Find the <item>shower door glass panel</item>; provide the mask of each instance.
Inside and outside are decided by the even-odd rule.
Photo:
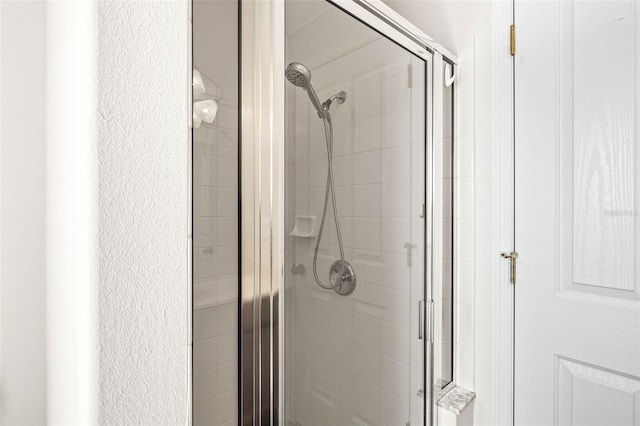
[[[238,67],[238,2],[234,0],[194,0],[193,5],[193,67],[200,73],[202,86],[194,73],[194,111],[198,102],[215,102],[218,107],[214,120],[208,124],[206,114],[202,114],[202,121],[198,123],[194,117],[193,134],[193,371],[193,424],[213,426],[238,424],[237,350],[239,277],[238,272]]]
[[[286,226],[289,233],[285,243],[285,322],[284,329],[285,421],[292,425],[423,424],[424,408],[423,384],[424,370],[423,341],[418,338],[418,307],[425,290],[425,219],[422,212],[425,199],[425,83],[426,63],[356,19],[326,1],[290,1],[286,3],[286,63],[299,63],[287,68],[286,97]],[[329,157],[332,161],[332,175],[328,181]],[[340,232],[339,238],[334,214],[336,210]],[[335,192],[335,210],[331,190]]]

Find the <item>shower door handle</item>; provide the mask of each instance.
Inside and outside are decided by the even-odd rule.
[[[424,300],[420,300],[418,309],[419,319],[418,336],[420,340],[425,338],[424,334],[425,320],[425,314],[426,312],[427,330],[427,334],[426,339],[428,343],[433,343],[433,299],[426,302]]]

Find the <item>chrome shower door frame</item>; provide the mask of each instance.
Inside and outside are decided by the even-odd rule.
[[[240,152],[240,251],[239,370],[239,412],[241,425],[284,425],[284,404],[282,356],[284,345],[282,329],[284,284],[284,176],[285,62],[285,0],[240,0],[240,50],[241,121]],[[433,169],[434,126],[442,125],[433,120],[433,105],[440,105],[442,100],[434,99],[434,86],[443,83],[433,81],[434,58],[445,57],[454,64],[458,59],[379,0],[326,0],[426,61],[426,147],[425,151],[426,183],[425,300],[432,299]],[[433,425],[433,344],[425,340],[425,425]]]

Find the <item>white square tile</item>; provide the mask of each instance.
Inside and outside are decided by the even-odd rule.
[[[338,344],[340,357],[338,366],[339,365],[347,371],[351,373],[355,374],[356,368],[356,363],[358,362],[357,351],[357,347],[353,342],[351,344],[352,338],[348,339],[350,340],[340,339]]]
[[[237,255],[231,265],[230,269],[234,270],[230,272],[234,274],[234,275],[223,277],[218,278],[218,300],[225,302],[238,301],[238,288],[237,265]],[[237,247],[229,247],[233,252],[237,252]]]
[[[380,152],[380,182],[384,183],[388,183],[390,180],[389,176],[390,174],[390,149],[382,149],[378,152]]]
[[[414,184],[414,186],[424,188],[425,172],[425,149],[424,142],[416,143],[412,142],[411,147],[411,180]]]
[[[236,217],[222,217],[217,219],[216,245],[232,245],[237,243],[238,239],[238,223]]]
[[[193,356],[193,369],[194,373],[201,372],[210,368],[215,367],[218,363],[218,340],[215,338],[194,343]]]
[[[474,346],[474,311],[473,306],[459,303],[456,306],[457,315],[456,316],[457,321],[456,334],[456,340],[458,344],[471,348],[475,347]]]
[[[356,247],[372,251],[380,251],[381,245],[381,224],[380,219],[361,218],[355,222],[355,241]]]
[[[332,393],[337,394],[340,389],[340,369],[335,365],[320,357],[319,362],[319,385],[323,388]]]
[[[357,314],[354,317],[355,322],[354,327],[354,332],[355,342],[360,345],[373,351],[380,352],[381,325],[380,321],[367,315]]]
[[[362,77],[361,83],[363,87],[370,85],[389,78],[390,76],[390,70],[386,66],[382,68],[371,72],[369,72]],[[361,59],[365,59],[364,57]]]
[[[389,290],[384,287],[376,285],[370,285],[362,282],[356,289],[354,300],[358,302],[356,306],[359,312],[363,313],[372,317],[385,320],[389,309]]]
[[[216,164],[216,172],[217,186],[232,187],[238,187],[238,169],[236,160],[225,158],[218,157]]]
[[[394,218],[407,218],[410,216],[411,188],[411,184],[408,182],[400,182],[398,183],[392,183],[388,184],[389,198],[389,205],[388,207],[389,217]]]
[[[354,153],[354,147],[359,145],[362,137],[361,130],[361,123],[350,123],[335,128],[334,133],[334,147],[333,152],[335,157]]]
[[[473,349],[458,345],[456,348],[457,360],[456,379],[457,385],[471,391],[475,390],[474,370],[475,372],[475,360],[474,362],[475,352]]]
[[[358,359],[356,366],[356,373],[360,378],[369,382],[376,386],[380,386],[381,382],[381,375],[380,377],[381,369],[381,358],[380,354],[365,347],[358,346],[356,347]]]
[[[233,361],[237,356],[236,333],[228,333],[217,338],[217,361],[218,365]]]
[[[328,167],[326,159],[319,160],[314,160],[308,163],[309,171],[309,188],[324,188],[326,184],[327,174],[327,167]]]
[[[411,90],[409,86],[409,76],[407,72],[407,65],[405,65],[405,71],[401,73],[392,76],[390,80],[390,107],[393,112],[400,109],[407,108],[411,105]]]
[[[295,189],[305,189],[309,188],[309,163],[296,163],[295,168]]]
[[[295,201],[294,199],[295,207],[295,214],[300,215],[310,215],[309,198],[309,190],[303,189],[299,189],[294,192],[295,196]]]
[[[381,149],[389,146],[390,139],[390,122],[388,113],[363,120],[361,123],[362,131],[362,136],[359,142],[356,146],[356,151],[361,152]]]
[[[474,180],[475,179],[468,177],[457,179],[456,216],[459,219],[474,219],[475,213],[475,203]]]
[[[217,424],[222,424],[231,419],[237,416],[237,397],[236,392],[229,392],[222,395],[217,399],[217,419],[216,417]]]
[[[216,239],[216,234],[217,230],[216,223],[216,218],[208,217],[196,217],[193,219],[194,235],[194,247],[199,248],[208,247],[213,245]]]
[[[217,144],[217,155],[220,157],[229,159],[233,161],[237,161],[238,155],[238,133],[236,130],[226,129],[221,128],[217,130],[217,136],[216,140]]]
[[[381,349],[382,353],[391,359],[409,366],[411,353],[410,338],[410,329],[387,323],[383,323],[381,326]]]
[[[309,353],[298,347],[294,348],[294,361],[295,371],[311,381],[317,381],[318,377],[318,365],[317,356],[313,354]],[[308,402],[314,402],[314,397],[311,395]],[[306,391],[309,391],[308,386]]]
[[[316,327],[318,322],[318,303],[315,299],[299,295],[293,295],[293,308],[294,318],[298,321],[300,321],[312,327]]]
[[[400,110],[394,111],[391,114],[390,135],[390,144],[392,147],[397,146],[407,145],[411,143],[411,111],[408,107]]]
[[[473,177],[475,168],[474,164],[475,158],[474,144],[475,144],[473,131],[462,132],[458,138],[457,143],[456,152],[455,175],[458,177]]]
[[[324,130],[317,129],[308,135],[309,141],[309,161],[322,159],[326,159],[327,155],[326,136]]]
[[[193,179],[194,185],[200,185],[205,186],[212,185],[210,178],[211,165],[210,162],[210,157],[196,155],[193,159]]]
[[[338,210],[340,217],[350,216],[354,216],[355,212],[355,188],[352,186],[345,186],[341,187],[336,187],[336,195],[338,203]]]
[[[351,155],[344,155],[333,159],[334,179],[334,184],[337,186],[346,186],[353,185],[355,181],[356,166],[356,162],[361,160],[359,156]],[[363,183],[362,181],[357,183]]]
[[[475,300],[475,283],[474,270],[475,264],[472,262],[457,262],[457,281],[456,279],[457,288],[456,297],[459,303],[473,305]]]
[[[410,292],[401,291],[393,289],[389,289],[389,308],[386,320],[394,324],[402,327],[409,328],[411,324]]]
[[[193,203],[193,213],[195,217],[201,217],[210,216],[212,212],[210,210],[210,194],[209,187],[203,186],[194,186]]]
[[[390,254],[386,254],[389,264],[388,287],[404,291],[410,291],[411,287],[411,267],[409,264],[409,259],[407,255]]]
[[[380,389],[370,383],[361,379],[358,379],[357,384],[357,407],[365,414],[375,419],[379,418],[380,414],[381,394]]]
[[[217,214],[218,196],[218,188],[214,187],[209,187],[209,192],[208,199],[209,203],[208,208],[208,213],[210,213],[206,216],[214,216]]]
[[[228,392],[234,392],[237,388],[237,363],[233,361],[222,365],[217,368],[218,372],[217,377],[217,389],[219,394],[224,394]]]
[[[216,399],[212,399],[202,403],[194,406],[193,415],[193,422],[194,426],[206,426],[216,422],[217,408],[217,403]]]
[[[383,99],[385,95],[383,92],[383,86],[380,81],[364,86],[362,92],[362,103],[358,112],[356,110],[356,119],[364,119],[382,114],[384,112]],[[386,87],[387,87],[386,99],[388,102],[388,82]]]
[[[389,389],[390,393],[402,400],[409,401],[410,381],[409,366],[395,361],[390,361],[390,372]]]
[[[203,372],[197,373],[193,375],[193,403],[198,404],[213,398],[217,395],[218,383],[218,368],[213,368]]]
[[[411,109],[411,143],[426,144],[426,137],[425,133],[426,129],[426,115],[425,110],[423,105],[417,104],[415,102],[416,96],[414,96],[414,103]]]
[[[294,158],[296,163],[301,163],[309,160],[309,140],[308,135],[304,134],[297,137],[292,141],[288,150],[294,152]]]
[[[217,334],[221,335],[229,333],[232,333],[238,329],[237,322],[238,322],[237,309],[237,303],[229,303],[231,304],[222,305],[215,308],[216,314],[216,326]]]
[[[475,257],[475,228],[473,220],[457,220],[457,234],[458,248],[457,253],[459,261],[468,262],[473,262]]]
[[[219,110],[214,123],[219,127],[229,129],[237,129],[238,123],[238,109],[236,106],[224,105],[219,105]]]
[[[298,347],[309,353],[318,354],[318,331],[315,327],[311,326],[297,320],[294,324],[294,341],[297,347]]]
[[[359,185],[354,188],[354,194],[355,216],[359,217],[378,218],[381,216],[381,189],[379,184],[375,184],[371,185]]]
[[[198,342],[210,338],[217,336],[217,313],[215,308],[209,308],[211,309],[196,310],[193,314],[193,336],[194,342]]]
[[[392,148],[390,149],[389,174],[389,182],[405,182],[410,180],[411,172],[410,168],[411,162],[411,150],[409,145],[403,145],[403,146]]]
[[[411,236],[411,221],[408,219],[396,219],[394,218],[390,220],[390,241],[389,252],[397,254],[404,255],[408,254],[405,244],[413,244]]]
[[[400,399],[389,393],[382,393],[381,422],[387,425],[405,425],[410,422],[409,415],[407,408],[407,402]]]
[[[381,177],[380,168],[380,151],[371,151],[355,155],[354,180],[354,184],[362,184],[381,183],[380,175]]]
[[[238,192],[237,188],[233,187],[218,187],[217,190],[217,217],[223,217],[236,218],[238,209]]]

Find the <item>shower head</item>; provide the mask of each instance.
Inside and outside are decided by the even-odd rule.
[[[286,77],[294,86],[303,88],[307,93],[320,118],[324,118],[326,114],[311,83],[311,73],[307,67],[300,63],[296,62],[292,62],[287,67],[285,73]]]
[[[300,87],[305,89],[310,86],[311,80],[311,74],[308,68],[302,64],[297,62],[291,62],[288,66],[285,72],[287,79],[295,86]]]

